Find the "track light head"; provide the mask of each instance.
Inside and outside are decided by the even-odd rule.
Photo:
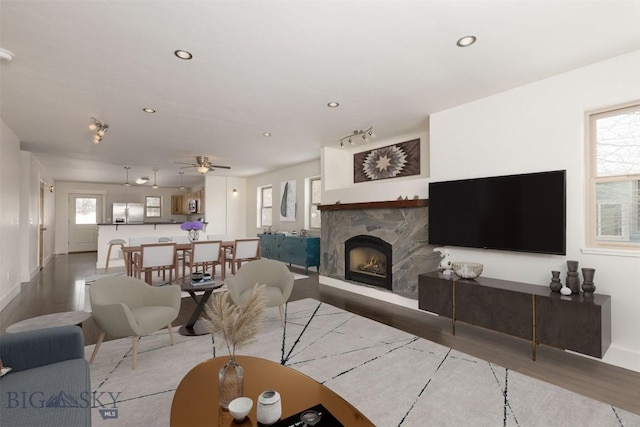
[[[367,128],[369,129],[363,130],[354,130],[352,134],[346,136],[340,139],[340,144],[341,148],[344,148],[344,141],[346,140],[349,144],[354,144],[353,137],[360,136],[364,142],[368,142],[370,137],[372,138],[375,137],[372,127]]]
[[[91,116],[91,118],[94,121],[88,126],[90,130],[95,131],[96,133],[93,138],[94,144],[98,144],[102,139],[105,135],[109,127],[109,125]]]

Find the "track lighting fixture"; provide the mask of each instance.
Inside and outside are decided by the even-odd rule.
[[[90,118],[94,121],[89,125],[89,129],[96,132],[94,136],[93,135],[93,140],[94,144],[100,143],[105,134],[109,127],[109,125],[93,117]]]
[[[340,139],[340,144],[341,148],[344,148],[344,142],[346,139],[349,144],[354,144],[354,137],[361,137],[364,142],[368,142],[369,138],[374,138],[375,136],[372,126],[365,130],[354,130],[352,134],[346,136]]]

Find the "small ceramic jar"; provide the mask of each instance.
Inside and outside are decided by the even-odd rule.
[[[282,411],[280,394],[274,390],[267,390],[259,394],[257,408],[257,421],[262,424],[269,425],[278,421],[281,415]]]

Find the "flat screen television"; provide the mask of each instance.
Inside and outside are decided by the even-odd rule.
[[[566,170],[543,172],[429,183],[429,244],[469,247],[547,254],[566,255]]]

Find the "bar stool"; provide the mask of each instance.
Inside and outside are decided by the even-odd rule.
[[[110,258],[112,247],[117,245],[121,247],[121,251],[124,247],[126,245],[126,241],[122,239],[113,239],[108,242],[109,245],[107,253],[106,261],[105,270],[108,271]]]

